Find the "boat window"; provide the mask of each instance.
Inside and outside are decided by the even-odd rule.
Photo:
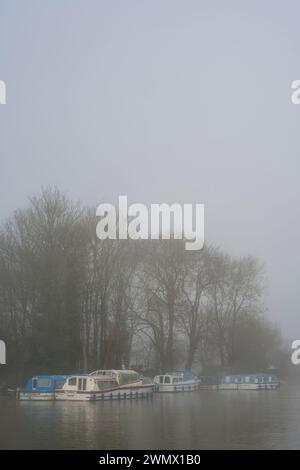
[[[225,378],[226,383],[230,383],[230,376],[226,376],[226,380]]]
[[[68,385],[72,386],[76,386],[77,382],[77,378],[75,377],[73,377],[68,380]]]
[[[128,384],[129,383],[133,383],[139,380],[139,376],[138,373],[134,372],[130,372],[120,371],[118,374],[118,380],[120,385]]]
[[[171,377],[169,376],[165,376],[164,379],[164,383],[166,384],[170,384],[171,382]]]
[[[45,378],[41,378],[43,379],[38,379],[37,382],[37,387],[46,388],[50,387],[51,383],[51,379]]]
[[[269,376],[269,382],[272,382],[272,378],[273,377]]]
[[[173,384],[181,382],[179,381],[181,380],[177,377],[173,377]]]
[[[162,384],[163,384],[164,378],[163,376],[159,376],[159,383]]]
[[[65,381],[63,378],[62,380],[60,380],[56,382],[56,387],[54,388],[58,389],[62,389],[63,385],[64,385]]]
[[[247,376],[245,379],[245,383],[249,383],[250,381],[250,377]]]
[[[37,388],[37,378],[34,378],[32,381],[32,388],[35,389]]]
[[[115,388],[117,385],[116,381],[97,381],[97,385],[99,390]]]
[[[79,380],[79,384],[78,386],[79,390],[86,390],[86,386],[87,380],[86,378],[80,378]]]

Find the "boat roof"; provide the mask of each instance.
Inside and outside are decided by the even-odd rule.
[[[167,372],[163,374],[158,374],[161,376],[181,376],[185,373],[181,372]]]
[[[226,373],[222,374],[223,376],[240,377],[247,377],[251,376],[260,377],[276,375],[274,372],[262,372],[254,373],[256,372],[252,372],[250,373]]]
[[[193,378],[196,376],[189,370],[181,370],[177,371],[167,372],[163,374],[159,374],[156,376],[167,376],[178,377],[178,376],[186,378]]]
[[[98,381],[107,381],[108,379],[112,380],[116,380],[116,377],[111,375],[112,376],[108,375],[101,375],[103,376],[98,375],[100,376],[96,376],[92,377],[94,378]]]
[[[126,374],[130,374],[135,373],[133,374],[138,374],[136,371],[132,370],[120,369],[122,370],[112,369],[100,369],[93,371],[87,375],[98,375],[96,374],[103,375],[108,375],[113,373],[116,374],[121,373]]]
[[[47,391],[55,388],[55,387],[59,381],[65,381],[70,376],[68,375],[36,375],[27,379],[25,386],[20,389],[25,392],[38,391]],[[33,383],[33,381],[37,381],[37,383]]]
[[[114,379],[115,379],[115,377],[114,375],[104,374],[100,374],[99,372],[99,375],[95,374],[74,374],[67,377],[70,378],[84,378],[101,380]]]
[[[70,376],[71,375],[68,374],[64,375],[35,375],[28,379],[28,380],[37,379],[52,379],[57,380],[64,379]]]

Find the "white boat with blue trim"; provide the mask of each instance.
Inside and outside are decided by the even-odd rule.
[[[278,378],[275,374],[271,373],[259,373],[253,374],[227,374],[219,378],[218,389],[221,390],[277,390],[280,386],[280,382]]]
[[[195,376],[192,372],[188,371],[180,371],[178,372],[169,372],[165,374],[154,376],[154,382],[156,391],[161,392],[179,392],[194,391],[199,389],[200,383],[199,378]]]

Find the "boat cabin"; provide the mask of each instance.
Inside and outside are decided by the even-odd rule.
[[[128,384],[137,382],[141,380],[138,373],[132,370],[97,370],[90,373],[89,376],[94,377],[92,376],[104,377],[109,376],[115,379],[120,386]]]
[[[226,375],[221,378],[220,383],[223,384],[267,384],[278,383],[278,377],[273,374],[267,374],[259,373],[257,374],[236,374]]]
[[[68,391],[75,392],[93,391],[95,392],[104,390],[111,389],[118,387],[118,384],[115,377],[108,375],[104,376],[92,375],[78,375],[74,376],[70,376],[63,385],[63,389]]]
[[[192,372],[188,371],[178,371],[176,372],[168,372],[164,374],[155,376],[154,378],[154,382],[156,390],[160,392],[169,392],[190,391],[197,390],[199,385],[199,380]]]
[[[184,382],[183,381],[183,374],[177,374],[167,373],[169,374],[160,375],[155,377],[155,381],[157,384],[164,385],[172,385],[180,383]]]
[[[25,385],[21,390],[22,393],[54,393],[55,389],[62,387],[66,380],[68,376],[66,375],[44,375],[40,376],[35,376],[28,379]]]

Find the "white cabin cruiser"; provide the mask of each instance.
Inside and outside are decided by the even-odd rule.
[[[194,391],[198,389],[200,385],[200,380],[194,375],[188,371],[182,372],[170,372],[162,375],[158,375],[154,377],[155,389],[159,392],[177,392]]]
[[[150,396],[153,392],[154,385],[151,383],[145,384],[136,372],[131,370],[97,370],[90,374],[82,375],[74,375],[69,377],[60,389],[56,390],[55,396],[57,400],[64,400],[85,401],[111,399],[142,398]]]

